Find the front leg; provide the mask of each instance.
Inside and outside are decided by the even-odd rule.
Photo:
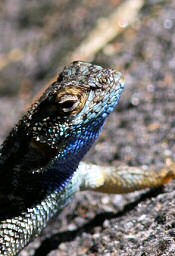
[[[174,179],[175,179],[175,163],[171,163],[159,171],[153,170],[145,170],[141,167],[131,167],[127,166],[111,167],[101,166],[83,163],[80,163],[79,167],[79,171],[81,171],[82,180],[81,185],[81,190],[91,190],[99,192],[117,194],[122,194],[144,189],[149,188],[156,188],[168,183]]]

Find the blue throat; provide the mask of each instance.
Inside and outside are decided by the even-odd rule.
[[[79,164],[79,163],[87,152],[91,147],[98,137],[100,132],[102,128],[102,124],[100,130],[96,128],[95,130],[92,123],[92,127],[90,126],[83,132],[76,133],[76,137],[73,136],[72,135],[68,141],[67,145],[61,153],[59,153],[53,161],[48,167],[48,170],[44,173],[45,179],[44,177],[45,182],[44,183],[48,185],[48,180],[50,180],[49,184],[50,184],[48,189],[53,191],[54,190],[58,191],[58,192],[62,191],[69,182],[71,179]]]

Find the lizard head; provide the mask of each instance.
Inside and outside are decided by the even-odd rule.
[[[105,69],[99,66],[82,62],[74,62],[62,70],[55,82],[49,86],[40,98],[36,101],[12,130],[0,149],[0,161],[1,177],[0,182],[1,194],[9,195],[10,191],[15,191],[16,195],[21,197],[21,190],[23,199],[29,206],[33,197],[44,198],[46,190],[60,189],[64,187],[78,166],[78,164],[97,138],[105,120],[114,109],[117,104],[124,86],[124,81],[120,73],[110,69]],[[16,210],[19,204],[14,203]]]
[[[75,156],[75,154],[79,162],[89,148],[97,138],[104,122],[106,118],[114,109],[117,104],[124,86],[124,81],[120,73],[110,69],[105,69],[99,66],[88,63],[80,62],[74,62],[64,68],[64,69],[59,75],[56,81],[51,85],[47,89],[38,101],[36,101],[26,115],[25,124],[28,128],[28,134],[32,135],[32,147],[44,153],[50,152],[57,156],[61,161],[68,160],[68,157]]]

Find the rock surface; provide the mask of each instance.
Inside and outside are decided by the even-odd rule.
[[[151,1],[147,2],[139,13],[136,22],[103,48],[96,56],[94,62],[103,65],[118,69],[123,72],[126,78],[127,86],[116,111],[110,116],[98,141],[87,155],[85,160],[98,164],[120,165],[122,161],[130,165],[138,165],[152,166],[159,170],[163,165],[167,157],[175,160],[175,24],[175,1]],[[73,202],[54,220],[50,223],[41,236],[36,239],[24,250],[19,255],[24,256],[57,256],[87,256],[94,256],[98,255],[109,256],[156,256],[160,255],[175,256],[175,181],[160,190],[134,193],[122,196],[118,195],[101,195],[89,192],[78,194]],[[16,121],[21,114],[25,105],[40,88],[45,84],[64,62],[64,57],[68,51],[73,51],[78,43],[87,35],[99,18],[107,17],[122,1],[78,1],[62,0],[42,1],[40,5],[35,1],[25,2],[21,0],[9,0],[0,2],[1,16],[1,39],[0,48],[2,52],[1,61],[6,66],[1,66],[0,99],[0,138],[1,142],[10,128]],[[5,63],[8,56],[9,63]]]

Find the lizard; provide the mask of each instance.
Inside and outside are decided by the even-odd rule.
[[[175,165],[171,164],[170,166],[159,171],[153,170],[146,172],[140,167],[120,166],[100,166],[83,162],[82,160],[84,156],[91,147],[98,137],[101,131],[107,117],[115,108],[119,100],[125,85],[124,78],[120,72],[89,63],[79,61],[75,61],[63,69],[56,79],[45,91],[31,106],[11,131],[2,145],[0,151],[0,255],[7,255],[12,256],[16,255],[35,237],[40,233],[47,224],[49,220],[61,211],[71,200],[74,195],[77,191],[89,190],[106,193],[117,193],[121,194],[143,189],[148,188],[155,188],[163,185],[175,178]]]

